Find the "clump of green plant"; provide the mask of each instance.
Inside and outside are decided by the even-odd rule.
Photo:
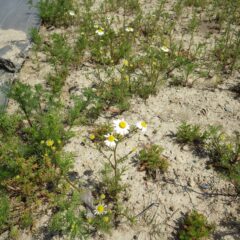
[[[0,194],[7,196],[1,199],[0,232],[7,230],[15,226],[22,228],[28,228],[33,224],[40,210],[41,205],[47,203],[50,208],[52,204],[53,195],[65,194],[66,188],[62,188],[63,183],[69,183],[67,174],[73,166],[73,159],[72,155],[63,151],[63,147],[73,134],[66,128],[65,121],[66,116],[64,111],[56,96],[54,96],[48,91],[44,90],[41,86],[37,85],[33,88],[28,85],[17,82],[7,91],[8,97],[15,101],[19,107],[18,111],[14,114],[10,114],[5,111],[1,112],[0,117]],[[5,200],[10,199],[10,201]]]
[[[69,69],[73,62],[74,58],[73,50],[72,48],[68,43],[66,37],[60,34],[54,34],[51,36],[51,40],[49,44],[44,47],[44,50],[48,57],[48,59],[53,66],[54,68],[54,72],[48,74],[46,78],[48,86],[50,86],[51,89],[53,94],[60,94],[63,86],[64,86],[65,82],[66,79],[69,73]]]
[[[119,32],[115,32],[110,23],[106,22],[102,22],[95,27],[94,37],[90,36],[88,42],[89,48],[91,55],[92,60],[101,65],[111,65],[119,63],[120,59],[127,57],[131,53],[132,47],[135,41],[135,37],[133,32],[126,31],[126,29],[131,29],[131,31],[135,31],[131,28],[122,28]]]
[[[108,133],[113,131],[113,129],[111,125],[107,123],[103,123],[105,124],[100,124],[94,127],[94,129],[90,131],[89,138],[91,141],[96,142],[103,143],[105,139],[105,135],[109,134]]]
[[[77,8],[75,5],[73,0],[40,0],[37,5],[38,10],[39,8],[39,13],[42,20],[44,24],[56,26],[68,26],[74,22],[75,17],[77,14]]]
[[[239,193],[240,189],[240,137],[238,132],[235,137],[231,138],[230,138],[220,131],[216,131],[211,137],[209,141],[206,145],[206,150],[211,160],[212,165],[231,181],[232,181],[235,186],[236,186],[236,189]]]
[[[238,1],[231,0],[225,1],[220,0],[218,1],[214,1],[212,8],[214,12],[215,19],[214,19],[219,26],[219,30],[221,30],[221,35],[215,38],[215,44],[212,52],[213,54],[213,61],[217,60],[218,67],[220,71],[226,74],[232,74],[234,70],[239,68],[240,44],[240,33],[237,27],[239,24],[239,19],[240,15],[239,13],[240,9],[240,5]]]
[[[230,138],[222,131],[220,127],[209,126],[206,130],[202,130],[199,125],[193,125],[185,123],[180,125],[176,134],[176,138],[179,143],[185,143],[190,144],[198,150],[204,151],[210,158],[210,163],[219,171],[231,181],[236,186],[236,190],[239,191],[240,181],[239,175],[240,171],[240,164],[239,160],[240,154],[240,146],[239,133],[237,133],[235,137]]]
[[[203,214],[199,213],[195,210],[187,214],[182,223],[182,225],[178,234],[178,238],[181,240],[199,240],[207,238],[212,234],[214,230],[214,226],[213,224],[209,224],[206,218]]]
[[[85,209],[82,208],[82,204],[80,194],[78,190],[74,190],[71,195],[70,197],[64,195],[56,197],[55,210],[56,208],[55,212],[52,217],[49,224],[49,229],[51,233],[56,234],[65,234],[71,238],[69,239],[76,239],[74,238],[78,237],[81,239],[86,239],[89,235],[88,226],[85,213]]]
[[[37,51],[39,51],[42,45],[43,41],[42,37],[39,33],[37,28],[32,28],[30,31],[30,35],[32,40],[34,44],[34,49]]]
[[[166,157],[162,156],[162,153],[164,149],[160,146],[154,144],[152,145],[147,145],[141,150],[140,151],[137,157],[138,160],[140,165],[139,170],[144,170],[146,171],[148,175],[155,176],[156,176],[156,171],[159,170],[164,173],[166,172],[169,166],[169,163]]]
[[[208,131],[201,131],[201,129],[199,125],[194,125],[188,124],[185,122],[184,122],[177,128],[176,138],[179,143],[198,144],[204,144],[204,143],[209,136],[209,135]]]
[[[231,30],[231,26],[229,24],[229,26],[225,31],[223,35],[215,42],[215,46],[213,50],[213,54],[215,58],[219,61],[220,70],[224,72],[225,73],[232,73],[234,69],[238,68],[239,64],[238,60],[240,55],[240,31],[236,32],[233,30]]]
[[[51,41],[48,46],[45,47],[45,50],[49,57],[49,60],[51,64],[55,67],[55,69],[59,68],[62,69],[63,65],[66,69],[71,64],[73,57],[73,50],[72,48],[67,41],[67,40],[66,36],[60,34],[54,33],[51,37]]]
[[[126,81],[118,79],[120,80],[112,80],[104,82],[100,82],[95,89],[90,88],[84,89],[83,95],[85,98],[84,102],[82,102],[82,122],[88,123],[95,120],[104,110],[108,110],[112,107],[116,108],[113,114],[118,114],[128,109],[130,105],[129,100],[130,96],[128,85]],[[76,100],[80,103],[81,101]]]

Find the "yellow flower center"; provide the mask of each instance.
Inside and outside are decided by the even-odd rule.
[[[103,219],[103,221],[107,223],[108,221],[109,223],[109,217],[108,216],[104,216]]]
[[[119,124],[119,127],[123,129],[126,128],[127,125],[125,121],[121,121]]]
[[[94,134],[90,134],[89,138],[91,139],[89,140],[94,140],[95,139],[95,135]]]
[[[144,121],[142,121],[141,124],[142,127],[145,128],[147,127],[147,123]]]
[[[52,140],[47,140],[46,143],[46,145],[50,147],[54,145],[54,141]]]
[[[88,218],[87,220],[90,225],[93,221],[93,219],[92,218]]]
[[[123,65],[126,66],[130,65],[129,64],[128,60],[124,59],[123,61]]]
[[[115,137],[112,135],[111,135],[108,137],[108,141],[113,142],[115,141]]]
[[[100,197],[102,200],[106,198],[105,194],[101,194]]]
[[[126,75],[125,78],[126,81],[130,81],[128,80],[130,79],[128,75]]]
[[[103,34],[104,32],[104,30],[102,29],[98,29],[97,32],[99,34]]]
[[[97,210],[99,214],[100,212],[100,214],[104,212],[105,209],[103,205],[99,205],[98,207],[97,205]]]

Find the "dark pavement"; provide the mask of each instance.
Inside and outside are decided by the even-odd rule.
[[[28,0],[0,0],[0,86],[11,83],[13,79],[17,77],[17,73],[20,69],[25,59],[28,50],[30,46],[30,41],[29,32],[31,28],[38,28],[40,25],[40,20],[38,16],[36,8],[32,7],[28,4]],[[0,107],[5,105],[7,101],[4,95],[0,89]],[[33,4],[37,4],[37,0],[33,0]]]

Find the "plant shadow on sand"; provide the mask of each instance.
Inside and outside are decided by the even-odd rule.
[[[230,90],[232,92],[235,94],[235,99],[239,99],[240,101],[240,83],[238,83],[238,84],[231,87]]]
[[[213,236],[215,240],[222,239],[226,237],[226,236],[230,236],[235,240],[239,240],[240,238],[240,222],[234,219],[229,219],[231,220],[225,220],[221,221],[220,225],[227,229],[223,231],[216,231]]]

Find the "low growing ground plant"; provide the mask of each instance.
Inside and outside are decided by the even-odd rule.
[[[202,131],[199,125],[194,125],[188,124],[185,122],[184,122],[178,127],[176,135],[176,139],[179,143],[196,144],[204,144],[209,135],[208,131]]]
[[[178,234],[178,239],[183,240],[201,240],[208,238],[212,234],[214,230],[214,226],[213,224],[209,224],[206,218],[203,214],[199,213],[198,212],[194,210],[194,211],[188,213],[183,220],[182,224],[181,225],[180,230]]]
[[[78,10],[73,0],[40,0],[37,4],[37,8],[39,9],[39,13],[42,20],[44,24],[48,25],[59,26],[68,26],[73,23],[76,16],[78,12]],[[32,0],[28,1],[32,4]]]
[[[140,171],[145,170],[147,174],[147,175],[151,176],[155,178],[157,170],[159,170],[163,173],[165,173],[167,170],[169,166],[169,163],[166,157],[162,156],[162,153],[164,149],[160,146],[154,144],[152,145],[147,145],[142,149],[140,150],[138,155],[137,158],[139,162],[140,165],[139,168]]]
[[[180,125],[176,134],[176,140],[180,143],[190,144],[194,147],[197,152],[203,152],[208,155],[210,159],[210,163],[213,167],[219,171],[227,178],[236,186],[236,189],[239,193],[240,179],[239,180],[240,173],[240,164],[239,160],[240,154],[240,146],[239,133],[236,133],[236,136],[232,137],[227,136],[222,130],[221,127],[209,126],[206,130],[202,130],[201,126],[184,123]]]

